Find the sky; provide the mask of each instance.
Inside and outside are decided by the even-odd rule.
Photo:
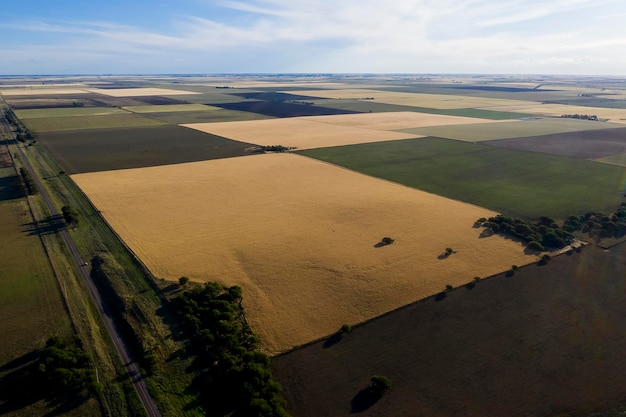
[[[0,75],[67,74],[174,74],[249,73],[366,73],[539,74],[626,75],[626,0],[233,0],[54,0],[6,1],[0,11]]]

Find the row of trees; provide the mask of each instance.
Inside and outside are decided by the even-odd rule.
[[[20,177],[21,177],[26,191],[28,195],[33,195],[37,193],[37,188],[35,183],[32,177],[29,172],[29,171],[22,167],[19,169]]]
[[[559,117],[564,118],[569,118],[585,120],[597,121],[598,119],[597,115],[579,114],[564,114]]]
[[[617,238],[626,235],[626,203],[622,203],[615,212],[608,214],[597,212],[589,212],[580,216],[569,216],[564,223],[563,229],[570,232],[579,231],[589,234],[590,236],[607,237],[613,237]]]
[[[269,368],[270,360],[268,356],[259,351],[258,341],[245,320],[242,304],[242,292],[240,287],[236,286],[228,288],[216,283],[208,283],[202,286],[194,286],[174,299],[174,304],[179,312],[186,335],[192,342],[200,373],[196,382],[200,390],[200,397],[204,404],[209,416],[220,416],[245,417],[249,416],[268,417],[288,417],[280,385],[273,379]]]
[[[488,219],[482,218],[477,220],[478,224],[486,228],[491,232],[516,237],[523,241],[530,250],[543,251],[549,249],[559,249],[564,247],[573,241],[574,237],[571,232],[561,228],[554,220],[548,217],[541,217],[539,221],[534,223],[502,215],[499,215]]]

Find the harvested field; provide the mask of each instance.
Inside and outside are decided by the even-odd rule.
[[[618,128],[624,126],[619,124],[593,122],[581,120],[561,118],[531,118],[533,119],[511,121],[507,123],[441,126],[425,127],[406,129],[401,129],[400,131],[422,135],[453,139],[473,142],[502,139],[534,136],[599,129]]]
[[[237,101],[239,102],[213,103],[213,105],[229,110],[244,111],[280,118],[296,117],[303,116],[330,115],[337,114],[350,114],[355,112],[343,110],[286,102],[250,101]]]
[[[578,114],[595,115],[601,119],[605,119],[610,122],[626,124],[626,109],[607,108],[595,107],[577,106],[557,104],[541,104],[537,103],[536,105],[511,105],[492,107],[484,107],[484,109],[489,110],[510,111],[558,117],[565,114]]]
[[[471,203],[517,217],[533,219],[545,216],[561,219],[573,214],[582,214],[590,211],[611,212],[623,201],[622,197],[626,191],[626,170],[620,167],[538,153],[516,151],[488,146],[482,144],[433,138],[414,139],[379,143],[371,143],[342,147],[305,150],[302,154],[367,174],[454,199]]]
[[[86,91],[99,94],[116,97],[134,97],[157,96],[187,95],[198,94],[194,92],[180,90],[157,88],[151,88],[147,87],[145,88],[113,88],[109,89],[99,88],[95,88],[86,89]]]
[[[210,106],[199,104],[175,104],[173,105],[155,105],[137,106],[133,106],[123,107],[124,110],[136,113],[160,113],[179,112],[202,111],[208,111],[223,110],[218,107]]]
[[[280,145],[302,149],[306,149],[369,142],[375,142],[413,138],[417,135],[398,132],[390,132],[324,123],[303,118],[285,118],[264,120],[235,122],[186,124],[182,126],[240,141],[269,146],[274,145]]]
[[[521,138],[496,140],[483,142],[484,144],[508,149],[547,153],[581,159],[593,159],[605,157],[626,152],[626,128],[619,129],[609,129],[581,131]]]
[[[447,284],[460,285],[477,276],[485,276],[532,261],[537,257],[525,255],[519,243],[496,236],[479,238],[481,230],[472,226],[477,218],[495,214],[490,211],[359,174],[294,154],[266,154],[246,157],[141,169],[78,175],[72,177],[124,240],[157,277],[175,280],[184,275],[195,281],[215,281],[242,287],[248,320],[267,351],[275,353],[333,333],[344,323],[358,323],[442,290]],[[382,236],[392,236],[396,241],[391,245],[379,247]],[[458,251],[447,258],[439,257],[447,246]]]
[[[427,126],[434,126],[464,124],[474,124],[476,123],[483,124],[487,122],[483,119],[452,116],[413,112],[385,112],[383,113],[369,113],[342,115],[313,117],[307,117],[306,120],[337,125],[378,130],[393,130]]]
[[[218,108],[216,111],[206,111],[178,112],[156,113],[151,113],[147,115],[148,117],[166,122],[172,124],[210,123],[215,122],[224,122],[239,121],[258,120],[271,119],[271,117],[255,113],[237,111]]]
[[[252,147],[252,144],[233,141],[217,136],[177,126],[172,125],[140,128],[120,128],[41,133],[37,135],[38,143],[46,149],[68,174],[172,164],[245,155],[250,154],[246,149]]]
[[[291,413],[297,417],[340,416],[422,416],[445,417],[504,416],[595,416],[597,411],[623,406],[626,395],[626,363],[623,359],[623,347],[626,343],[626,295],[623,278],[626,267],[626,245],[622,244],[607,251],[591,246],[581,252],[554,258],[545,266],[530,265],[520,269],[513,277],[500,276],[480,282],[472,289],[460,288],[439,302],[427,299],[358,327],[335,343],[319,342],[272,359],[273,374],[284,387]],[[393,385],[389,394],[376,403],[369,402],[362,394],[373,374],[387,375]]]
[[[316,97],[338,99],[349,99],[372,100],[376,102],[408,106],[413,106],[438,109],[455,109],[485,107],[497,107],[493,110],[502,110],[498,106],[531,106],[540,104],[536,102],[506,99],[498,99],[457,95],[430,94],[398,92],[363,89],[343,89],[339,90],[307,90],[291,91],[292,94],[297,94]]]
[[[66,131],[90,129],[107,129],[125,127],[129,128],[134,127],[140,127],[164,125],[166,123],[160,121],[134,114],[126,112],[123,114],[116,114],[85,116],[59,117],[44,117],[25,119],[24,122],[28,129],[36,133],[58,131]]]
[[[622,153],[624,154],[613,155],[608,157],[600,158],[595,159],[596,162],[598,162],[625,167],[626,167],[626,153]]]

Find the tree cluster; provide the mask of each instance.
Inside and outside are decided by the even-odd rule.
[[[511,236],[521,239],[527,246],[530,250],[542,251],[549,249],[559,249],[569,244],[574,238],[570,231],[563,229],[552,219],[548,217],[541,217],[539,221],[534,223],[502,215],[500,215],[487,219],[479,219],[477,222],[489,230],[494,233]]]
[[[559,117],[564,118],[571,118],[575,119],[586,120],[597,121],[598,119],[597,115],[577,114],[564,114]]]
[[[36,194],[37,190],[36,184],[35,183],[32,177],[29,172],[29,171],[22,167],[21,167],[19,171],[25,188],[28,195],[32,195]]]
[[[595,212],[589,212],[580,216],[569,216],[564,223],[563,229],[570,232],[581,231],[590,235],[595,235],[599,237],[623,237],[626,233],[626,203],[622,203],[616,211],[608,215],[603,213]]]
[[[77,345],[67,343],[58,337],[54,337],[49,339],[37,362],[37,367],[36,372],[45,391],[55,395],[70,396],[87,392],[92,395],[100,391],[103,387],[97,382],[97,378],[88,355]]]
[[[174,300],[182,319],[184,331],[192,341],[201,373],[197,381],[201,391],[200,396],[206,404],[207,416],[255,417],[288,417],[280,385],[273,380],[269,367],[270,362],[269,357],[258,350],[258,341],[246,322],[242,305],[242,288],[235,286],[227,288],[215,283],[208,283],[203,286],[196,286],[186,291]]]
[[[288,147],[281,145],[266,145],[268,146],[263,146],[261,147],[264,152],[276,152],[280,153],[295,149],[294,147]]]
[[[61,210],[62,212],[63,217],[66,223],[69,227],[74,227],[78,226],[79,220],[77,211],[73,208],[68,206],[63,206]]]

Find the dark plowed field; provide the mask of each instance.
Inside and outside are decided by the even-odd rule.
[[[45,147],[60,166],[69,174],[162,165],[239,156],[249,154],[244,149],[255,145],[234,141],[221,137],[178,126],[158,126],[156,127],[113,129],[102,129],[44,133],[38,134],[38,142]]]
[[[483,144],[510,149],[545,153],[583,159],[594,159],[619,154],[626,152],[626,128],[615,128],[583,131],[537,136],[531,137],[486,141],[480,142]],[[591,121],[588,123],[601,123]]]
[[[225,109],[252,112],[278,118],[290,117],[307,116],[333,115],[338,114],[354,114],[359,112],[321,107],[313,105],[307,105],[282,102],[254,101],[252,102],[241,102],[233,103],[211,104],[214,106],[220,107]]]
[[[441,300],[427,299],[353,329],[352,333],[308,346],[272,359],[273,371],[285,390],[294,417],[342,416],[405,416],[418,417],[587,415],[595,410],[623,404],[626,400],[626,361],[624,357],[626,342],[626,245],[622,244],[606,252],[596,247],[586,247],[581,252],[556,257],[544,266],[532,265],[522,268],[511,277],[501,276],[479,282],[473,289],[458,288]],[[387,375],[393,385],[391,393],[376,402],[362,393],[373,374]]]
[[[320,100],[320,98],[316,97],[301,95],[291,94],[279,92],[272,91],[270,92],[255,92],[235,93],[231,94],[233,95],[248,99],[252,99],[268,101],[307,101]]]

